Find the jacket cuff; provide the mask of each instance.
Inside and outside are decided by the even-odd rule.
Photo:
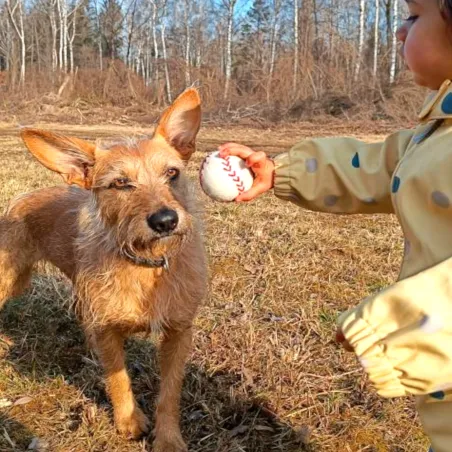
[[[290,156],[288,152],[279,155],[274,158],[275,167],[274,190],[275,196],[281,199],[289,201],[294,201],[295,198],[296,200],[296,196],[293,192],[291,185],[291,167]]]
[[[368,324],[364,319],[356,316],[356,310],[347,313],[346,317],[342,316],[339,321],[341,329],[346,339],[354,349],[362,366],[368,375],[371,382],[376,389],[379,395],[388,398],[397,397],[409,395],[402,381],[403,376],[402,372],[394,368],[393,364],[385,354],[385,349],[379,342],[384,338]]]

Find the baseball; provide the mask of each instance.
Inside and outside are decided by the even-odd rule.
[[[236,156],[220,157],[218,150],[207,155],[202,163],[200,170],[200,184],[205,193],[213,199],[219,201],[228,202],[232,201],[240,194],[250,189],[254,180],[252,171],[247,168],[244,160]]]

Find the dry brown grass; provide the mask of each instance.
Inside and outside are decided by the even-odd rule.
[[[384,400],[376,396],[367,383],[353,356],[342,351],[333,341],[335,322],[338,313],[357,303],[367,294],[388,284],[396,278],[402,252],[401,234],[396,220],[388,216],[337,217],[303,211],[269,195],[250,205],[217,204],[202,195],[206,206],[206,231],[211,273],[210,295],[198,318],[194,352],[187,374],[183,395],[183,431],[192,451],[370,451],[417,452],[426,450],[428,442],[422,433],[411,399]],[[0,451],[23,451],[35,437],[50,451],[146,451],[146,443],[127,443],[115,433],[111,420],[111,408],[105,396],[101,370],[95,358],[86,351],[81,331],[65,307],[70,294],[66,281],[52,269],[43,267],[35,278],[33,289],[25,296],[10,302],[0,315],[0,405],[10,402],[28,402],[0,408]],[[360,132],[337,125],[326,129],[305,124],[297,127],[268,130],[208,128],[202,132],[200,149],[189,168],[195,179],[203,153],[232,138],[272,152],[281,151],[305,136],[349,133],[360,137]],[[2,127],[0,131],[0,206],[4,206],[13,195],[60,181],[32,160],[12,128]],[[148,414],[152,412],[157,382],[154,341],[138,337],[128,343],[129,366],[140,402]],[[105,128],[94,127],[81,129],[60,125],[56,127],[85,137],[112,136],[149,132],[145,129]],[[365,139],[378,139],[378,131],[368,128]]]

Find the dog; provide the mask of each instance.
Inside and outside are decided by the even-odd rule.
[[[73,282],[74,308],[90,344],[96,352],[105,372],[107,391],[113,405],[115,425],[121,433],[137,440],[149,431],[149,421],[135,400],[125,365],[124,341],[127,336],[139,332],[160,331],[162,335],[160,351],[161,382],[156,411],[153,449],[157,452],[178,452],[187,450],[180,431],[179,409],[184,366],[191,349],[193,320],[206,292],[207,269],[201,222],[194,189],[185,173],[186,164],[196,148],[196,138],[201,122],[201,102],[197,89],[188,89],[180,95],[161,117],[152,138],[113,145],[105,148],[80,139],[40,130],[26,129],[20,133],[28,149],[41,164],[62,176],[67,185],[41,189],[23,195],[12,201],[0,223],[0,307],[10,298],[21,294],[29,285],[34,263],[44,260],[55,265]]]

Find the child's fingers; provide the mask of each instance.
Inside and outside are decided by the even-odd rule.
[[[235,143],[226,143],[218,148],[220,152],[220,157],[224,158],[231,155],[240,157],[245,160],[251,155],[255,152],[250,148],[246,146]]]
[[[264,152],[260,151],[261,152],[256,152],[250,155],[246,160],[247,166],[250,167],[256,168],[260,168],[262,163],[266,162],[267,158],[266,154]]]
[[[253,200],[266,191],[266,190],[263,185],[263,184],[258,183],[258,184],[253,185],[249,190],[239,195],[235,200],[237,202],[244,202]]]

